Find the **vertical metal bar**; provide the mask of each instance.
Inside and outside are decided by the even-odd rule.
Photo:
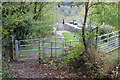
[[[15,51],[14,47],[15,49],[14,44],[14,38],[15,37],[11,36],[12,40],[12,44],[13,52],[13,60],[15,57],[15,52],[14,49]]]
[[[65,51],[64,49],[66,55],[66,38],[64,42],[65,46],[64,44],[65,47]]]
[[[51,41],[51,61],[52,59],[52,45],[53,43]]]
[[[39,41],[39,63],[41,63],[41,57],[40,46],[40,39]]]
[[[19,51],[18,42],[20,41],[16,40],[15,41],[15,48],[16,60],[18,60],[19,56]]]
[[[62,43],[63,50],[62,51],[64,55],[64,38],[63,40],[63,45]]]
[[[56,52],[57,54],[56,47],[56,39],[58,38],[55,38],[55,58],[56,56]]]
[[[45,57],[44,55],[45,53],[45,49],[44,51],[45,48],[44,43],[44,39],[42,42],[43,54],[43,59]]]
[[[65,40],[65,48],[66,46],[66,38]]]
[[[71,40],[70,42],[70,47],[71,45]]]

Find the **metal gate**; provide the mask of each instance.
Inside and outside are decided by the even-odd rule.
[[[41,39],[33,39],[19,40],[15,40],[15,48],[16,58],[17,60],[26,59],[31,59],[35,58],[44,59],[48,59],[48,58],[52,59],[60,55],[66,54],[71,50],[77,45],[79,41],[78,40],[70,41],[63,38],[53,38],[55,39],[49,38],[43,38]]]

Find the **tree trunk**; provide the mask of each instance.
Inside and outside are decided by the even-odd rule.
[[[85,12],[84,21],[82,29],[82,36],[84,47],[86,53],[87,51],[87,47],[85,34],[85,28],[87,19],[88,9],[89,2],[86,2],[85,5]]]
[[[11,42],[8,46],[4,46],[3,49],[5,50],[4,53],[3,57],[4,57],[9,60],[12,61],[13,59],[13,47]]]

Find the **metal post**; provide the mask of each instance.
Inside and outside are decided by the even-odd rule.
[[[52,45],[53,43],[51,41],[51,61],[52,59]]]
[[[16,60],[18,60],[19,56],[19,51],[18,42],[20,41],[16,40],[15,41],[15,50]]]
[[[66,38],[65,40],[65,48],[66,46]]]
[[[66,48],[66,38],[64,43],[65,45],[64,44],[65,48]],[[66,53],[66,49],[65,50],[65,55]]]
[[[44,59],[45,49],[44,51],[45,47],[44,44],[44,40],[42,41],[43,53],[43,57]]]
[[[63,51],[63,55],[64,53],[64,38],[63,41],[63,45],[62,43]]]
[[[57,52],[56,49],[56,37],[55,39],[55,57]]]
[[[70,42],[70,47],[71,45],[71,40]]]

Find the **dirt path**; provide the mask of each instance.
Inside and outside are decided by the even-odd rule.
[[[23,62],[14,62],[10,63],[13,65],[12,73],[14,73],[12,74],[20,78],[77,78],[80,77],[75,74],[76,73],[71,73],[67,71],[57,67],[50,64],[39,64],[38,60],[34,59],[30,60],[27,60]]]
[[[10,63],[13,65],[12,71],[11,69],[12,74],[20,78],[77,78],[80,76],[78,76],[74,73],[70,73],[70,72],[60,68],[60,67],[55,66],[55,64],[51,65],[52,64],[39,64],[38,58],[39,54],[38,53],[35,53],[28,55],[24,58],[27,58],[27,60],[24,60],[20,62],[14,62]],[[66,31],[58,31],[57,34],[61,35],[62,38],[63,38],[65,37],[61,34],[64,32],[68,32]],[[64,39],[61,39],[57,44],[56,47],[58,47],[57,45],[62,44]],[[36,59],[30,59],[32,58],[36,58]],[[55,47],[55,45],[52,46]],[[50,51],[49,49],[48,51]]]

